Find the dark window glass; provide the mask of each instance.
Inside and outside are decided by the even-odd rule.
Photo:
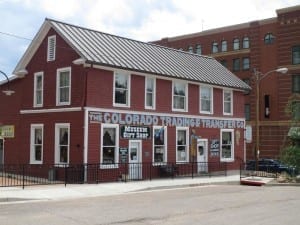
[[[193,53],[193,47],[191,46],[188,47],[188,52]]]
[[[220,62],[223,66],[227,68],[227,61],[225,60],[221,60]]]
[[[300,93],[300,75],[293,75],[292,78],[292,92],[295,93]]]
[[[240,42],[238,38],[237,38],[233,40],[233,50],[239,50],[240,48]]]
[[[292,48],[292,64],[300,64],[300,46],[295,46],[293,47]]]
[[[275,39],[275,36],[271,33],[267,33],[264,38],[264,43],[266,44],[270,44],[274,43]]]
[[[227,50],[227,41],[225,40],[223,40],[221,44],[221,50],[222,52],[226,52]]]
[[[250,41],[248,37],[244,37],[243,40],[243,47],[244,49],[248,49],[250,46]]]
[[[217,53],[218,51],[218,43],[217,42],[213,42],[212,45],[212,53]]]
[[[246,58],[243,58],[243,70],[249,70],[250,68],[250,60],[247,56]]]
[[[233,59],[233,71],[239,71],[240,69],[240,59]]]
[[[250,119],[250,104],[245,104],[245,108],[244,110],[245,116],[245,118],[248,122]]]
[[[196,54],[197,54],[201,55],[202,53],[202,49],[200,44],[197,44],[196,47]]]

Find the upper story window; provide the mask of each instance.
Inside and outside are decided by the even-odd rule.
[[[292,78],[292,93],[300,93],[300,75],[293,75]]]
[[[65,164],[69,163],[69,159],[70,141],[70,124],[68,123],[57,123],[59,124],[55,124],[55,163],[61,164]]]
[[[196,47],[196,54],[197,54],[201,55],[202,53],[202,48],[200,44],[197,44]]]
[[[233,71],[240,71],[240,60],[238,57],[237,59],[233,59]]]
[[[271,33],[267,33],[264,38],[264,43],[266,44],[270,44],[274,43],[275,39],[275,36]]]
[[[100,162],[103,164],[108,165],[113,165],[118,163],[119,161],[119,153],[118,155],[119,149],[119,126],[116,124],[102,124],[101,129],[101,135],[102,133],[101,139],[101,143],[102,143],[100,156],[101,158]]]
[[[212,53],[217,53],[219,51],[218,48],[218,43],[214,41],[212,44]]]
[[[172,107],[174,111],[187,111],[187,92],[188,94],[187,88],[187,84],[185,83],[173,81],[173,107]]]
[[[57,105],[70,105],[71,101],[71,68],[69,67],[65,68],[62,68],[57,70],[57,88],[56,92],[57,98]]]
[[[31,127],[31,131],[30,158],[30,163],[33,164],[42,164],[43,158],[43,124],[32,124]]]
[[[250,86],[251,86],[251,83],[249,78],[245,78],[247,79],[243,79],[244,82]],[[250,90],[248,90],[244,92],[246,93],[244,94],[249,94],[250,92]]]
[[[212,87],[202,86],[200,88],[200,111],[201,113],[212,114],[213,112],[213,89]]]
[[[130,75],[126,74],[127,73],[115,72],[114,75],[114,106],[122,106],[129,107],[130,105]]]
[[[184,127],[183,127],[178,128],[177,126],[176,131],[176,162],[188,162],[189,158],[188,156],[189,148],[188,149],[189,143],[189,139],[188,128]]]
[[[227,61],[224,59],[225,60],[221,60],[220,62],[223,66],[227,68],[228,64],[227,66]]]
[[[293,65],[298,64],[300,64],[300,45],[298,46],[293,46],[292,49],[292,63]]]
[[[43,79],[44,75],[43,72],[37,72],[39,73],[35,73],[34,76],[34,107],[42,107],[43,105]]]
[[[244,37],[243,40],[243,49],[248,49],[250,46],[250,39],[248,37]]]
[[[250,68],[250,59],[248,57],[244,57],[246,58],[243,58],[243,63],[242,61],[243,66],[243,70],[249,70]]]
[[[223,114],[226,115],[232,115],[233,104],[233,100],[232,96],[233,94],[231,90],[223,90]]]
[[[239,50],[240,48],[240,40],[237,38],[236,37],[233,41],[233,50]]]
[[[193,53],[193,47],[191,46],[188,47],[188,52]]]
[[[150,77],[146,77],[145,82],[146,82],[145,87],[146,87],[145,94],[145,108],[150,109],[155,109],[155,105],[156,87],[156,82],[155,78]]]
[[[56,37],[54,34],[53,36],[49,36],[48,39],[47,54],[47,61],[53,61],[55,60],[56,52]]]
[[[246,121],[250,121],[250,117],[251,113],[250,108],[250,104],[245,104],[244,107],[245,119]]]
[[[153,126],[153,163],[163,163],[167,162],[167,152],[166,148],[167,144],[167,140],[166,127],[160,126]]]
[[[221,161],[233,161],[234,159],[234,130],[232,129],[221,129],[221,154],[220,152],[221,157]]]
[[[226,52],[227,50],[227,41],[225,40],[224,39],[221,43],[221,50],[222,52]]]

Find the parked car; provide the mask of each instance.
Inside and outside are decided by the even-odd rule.
[[[283,163],[278,160],[272,159],[261,158],[258,162],[258,170],[260,171],[264,171],[272,173],[280,173],[285,172],[291,175],[296,175],[297,173],[296,168],[291,166],[289,166]],[[256,170],[256,161],[254,160],[248,160],[246,164],[246,169],[249,170]]]

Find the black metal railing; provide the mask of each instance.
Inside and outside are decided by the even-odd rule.
[[[66,185],[69,184],[92,183],[108,182],[125,181],[123,182],[138,180],[148,180],[164,178],[197,177],[204,176],[227,176],[227,167],[226,163],[220,162],[201,162],[179,163],[173,163],[172,162],[155,164],[151,163],[127,163],[105,164],[78,164],[68,165],[54,164],[50,165],[16,164],[0,164],[0,187],[20,186],[24,188],[26,186],[39,185],[62,184]]]

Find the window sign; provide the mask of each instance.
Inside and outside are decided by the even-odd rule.
[[[134,126],[121,126],[120,135],[121,138],[128,139],[146,139],[150,138],[150,127]]]
[[[0,126],[0,136],[6,138],[14,138],[14,125],[7,125],[3,126]]]
[[[210,154],[212,157],[216,157],[214,156],[218,157],[219,155],[220,145],[220,141],[217,139],[213,139],[211,140],[210,149]]]

